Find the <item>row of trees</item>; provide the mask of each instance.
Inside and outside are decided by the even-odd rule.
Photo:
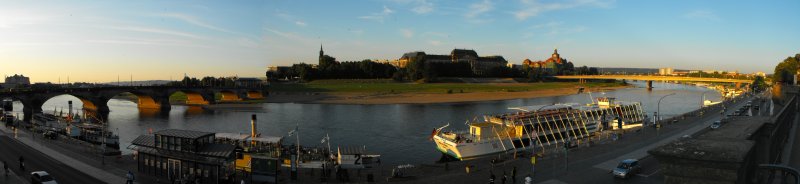
[[[302,80],[307,81],[318,79],[365,79],[386,78],[390,78],[398,71],[395,67],[389,64],[372,62],[371,60],[364,60],[359,62],[333,62],[323,65],[319,65],[316,68],[309,64],[302,63],[292,65],[290,69],[274,72],[268,72],[267,75],[270,80],[296,77]]]
[[[236,85],[234,78],[229,78],[224,77],[216,78],[209,76],[204,77],[199,79],[192,77],[185,76],[181,81],[175,81],[167,83],[166,85],[171,86],[199,87],[201,86],[208,87],[232,87]]]
[[[293,65],[287,69],[276,71],[272,71],[267,73],[269,80],[282,79],[299,79],[305,81],[309,81],[319,79],[362,79],[391,78],[398,81],[414,81],[423,80],[426,82],[434,81],[440,77],[478,77],[474,73],[472,66],[466,62],[448,63],[439,63],[427,62],[422,58],[411,58],[405,68],[396,68],[395,66],[385,63],[377,63],[369,60],[365,60],[358,62],[338,62],[332,57],[324,55],[320,59],[319,65],[316,68],[309,64],[302,63]],[[554,69],[547,69],[538,67],[534,68],[525,65],[521,68],[516,67],[512,68],[501,66],[495,67],[488,70],[484,77],[495,77],[526,78],[530,81],[542,81],[546,76],[559,75],[588,75],[599,74],[598,69],[585,66],[574,68],[570,62]]]

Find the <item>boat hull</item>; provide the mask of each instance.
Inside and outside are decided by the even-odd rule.
[[[503,141],[501,144],[500,140],[490,141],[484,141],[464,143],[455,143],[437,135],[433,138],[437,146],[437,150],[454,158],[460,160],[467,160],[483,156],[506,152],[507,151],[513,151],[515,150],[520,151],[524,149],[520,148],[514,149],[513,144],[509,141]]]

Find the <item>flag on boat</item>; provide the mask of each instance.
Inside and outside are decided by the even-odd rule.
[[[295,129],[290,131],[291,132],[288,132],[289,135],[287,136],[292,136],[296,133],[297,129],[297,126]]]
[[[330,139],[328,135],[326,135],[326,136],[322,138],[321,143],[322,144],[323,144],[327,141],[329,141],[329,139]]]

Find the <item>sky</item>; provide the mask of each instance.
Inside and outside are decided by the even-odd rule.
[[[738,71],[748,73],[760,71],[771,73],[775,65],[787,57],[800,52],[800,23],[800,1],[752,1],[688,0],[661,1],[641,0],[372,0],[354,1],[265,0],[259,1],[0,1],[0,75],[24,74],[36,82],[80,81],[93,82],[109,82],[118,80],[170,80],[184,77],[223,76],[262,77],[267,66],[316,63],[320,44],[326,53],[342,61],[359,61],[365,59],[397,59],[405,52],[422,51],[432,54],[448,54],[453,48],[474,49],[481,55],[502,55],[511,63],[519,64],[525,59],[546,60],[556,47],[562,56],[578,66],[697,69]]]

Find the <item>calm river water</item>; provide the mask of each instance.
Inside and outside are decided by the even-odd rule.
[[[382,161],[390,164],[429,163],[438,159],[441,155],[435,148],[435,144],[427,139],[432,129],[450,122],[454,130],[466,130],[465,121],[480,115],[512,112],[508,107],[543,105],[555,103],[590,103],[589,94],[581,94],[552,97],[476,102],[428,104],[355,105],[279,103],[267,103],[255,108],[214,110],[204,110],[197,107],[173,106],[168,116],[158,116],[140,112],[135,103],[130,101],[113,99],[107,103],[112,111],[109,116],[110,130],[120,133],[122,152],[129,154],[130,150],[125,149],[131,141],[151,128],[155,131],[171,128],[216,132],[249,133],[250,114],[258,114],[258,131],[264,135],[287,136],[287,132],[298,126],[301,144],[310,146],[321,145],[321,138],[327,134],[331,136],[331,146],[363,146],[382,155]],[[604,92],[592,92],[593,97],[615,97],[619,100],[641,102],[649,117],[656,108],[658,98],[674,92],[678,94],[663,99],[661,106],[663,116],[671,116],[698,109],[700,105],[701,95],[710,89],[680,84],[655,83],[652,91],[642,88],[644,83],[634,83],[637,87]],[[55,109],[67,111],[67,101],[72,100],[75,107],[82,107],[81,101],[71,95],[62,95],[48,100],[43,106],[44,111],[50,113]],[[707,92],[705,98],[717,101],[721,98],[719,93]],[[295,137],[287,137],[284,144],[289,145],[295,143]],[[21,111],[22,105],[18,102],[14,102],[14,111]]]

